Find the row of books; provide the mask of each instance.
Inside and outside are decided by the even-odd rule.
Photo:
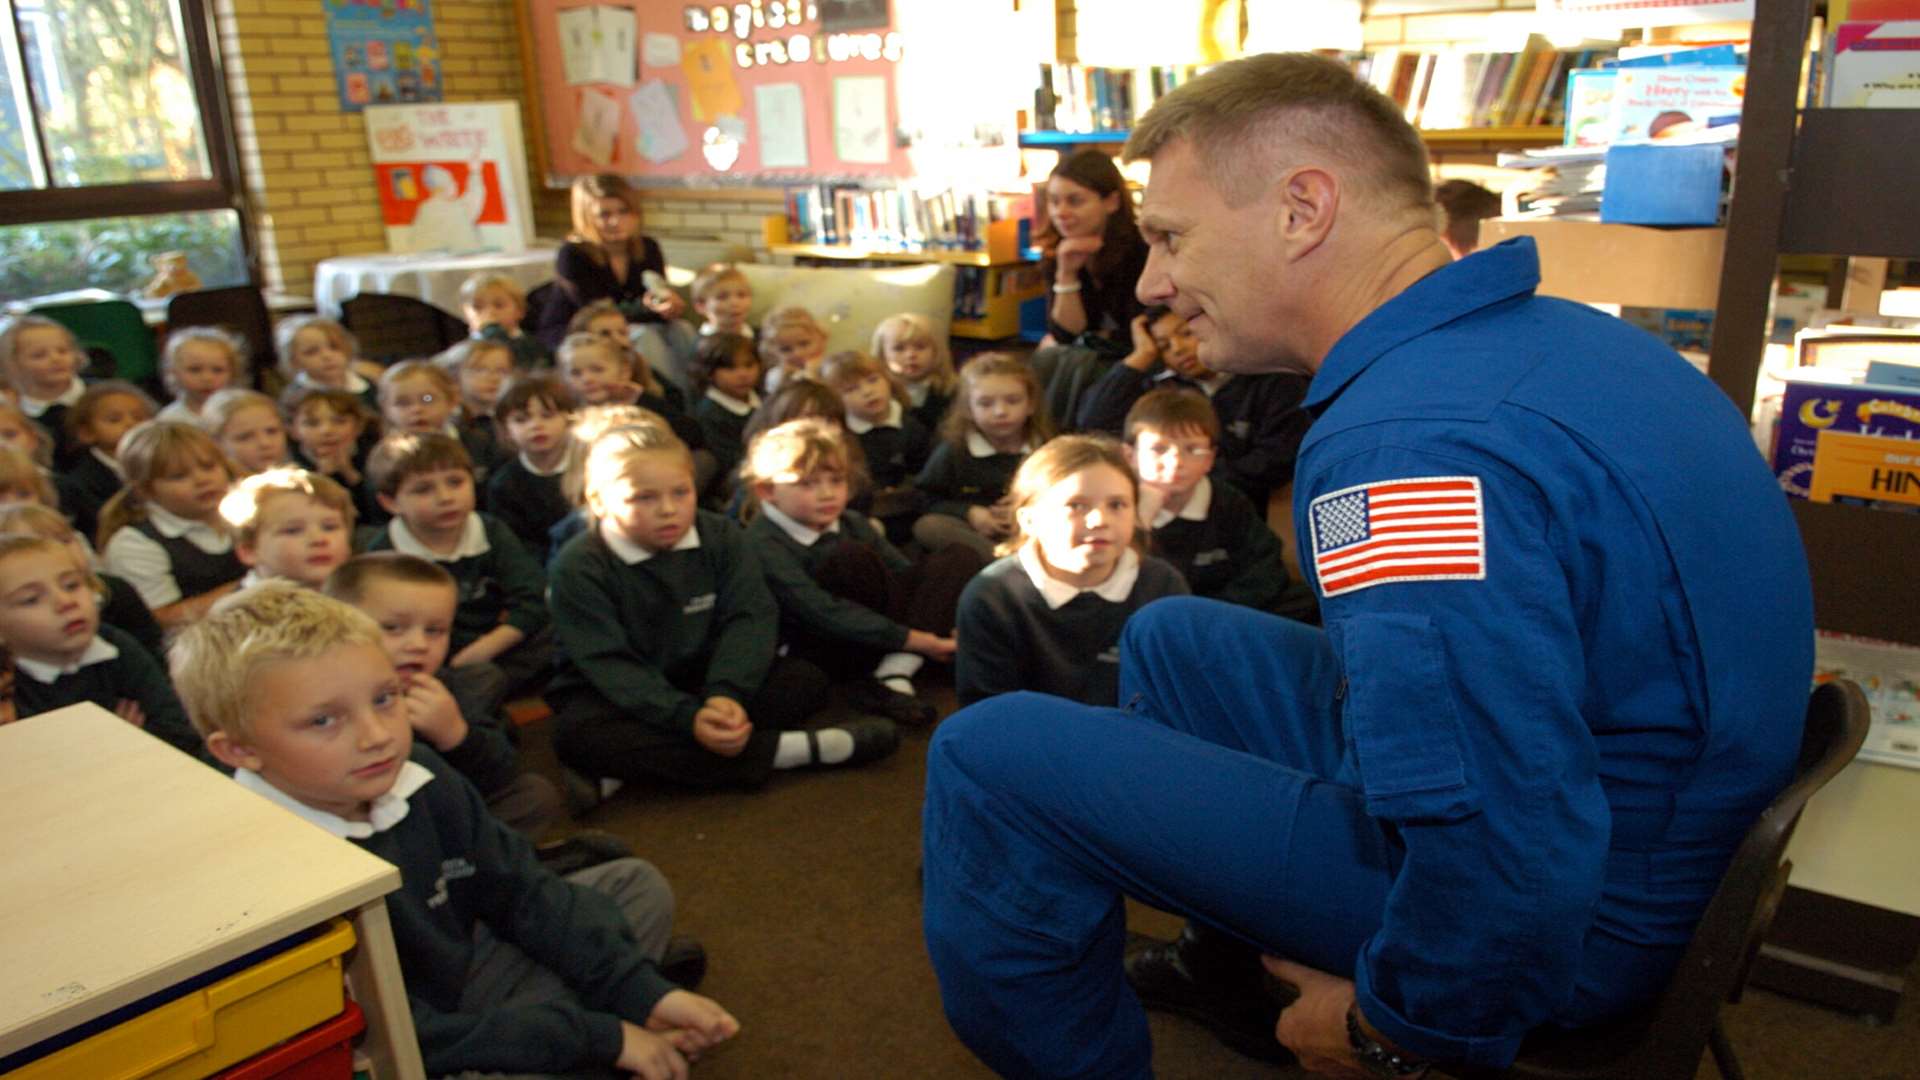
[[[1128,129],[1160,97],[1202,70],[1192,66],[1108,68],[1069,64],[1041,64],[1034,102],[1034,124],[1037,129],[1079,133]]]
[[[1024,215],[1023,195],[980,190],[951,189],[930,193],[909,187],[869,188],[855,184],[819,184],[789,189],[786,196],[789,238],[795,243],[834,244],[894,250],[986,250],[988,224]]]
[[[1554,49],[1544,38],[1534,34],[1522,50],[1507,52],[1460,49],[1434,52],[1386,49],[1353,58],[1356,74],[1404,107],[1409,122],[1428,131],[1486,127],[1553,126],[1563,122],[1568,71],[1596,65],[1614,54],[1612,49]]]

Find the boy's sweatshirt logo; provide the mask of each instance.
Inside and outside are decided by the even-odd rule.
[[[691,598],[683,608],[683,614],[696,614],[712,610],[716,603],[716,594],[708,593]]]
[[[434,892],[427,902],[427,907],[431,909],[445,904],[450,900],[448,888],[449,882],[474,876],[477,872],[476,867],[468,860],[462,857],[455,857],[443,861],[439,878],[435,882]]]

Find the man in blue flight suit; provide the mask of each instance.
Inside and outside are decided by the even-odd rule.
[[[1136,988],[1159,1004],[1252,1002],[1262,989],[1252,950],[1300,995],[1267,1030],[1312,1070],[1343,1076],[1416,1076],[1430,1061],[1502,1067],[1536,1026],[1594,1024],[1644,1001],[1663,985],[1742,833],[1791,774],[1812,667],[1811,586],[1789,510],[1725,397],[1667,348],[1613,317],[1534,294],[1539,270],[1531,241],[1511,241],[1452,264],[1438,236],[1425,150],[1397,107],[1328,59],[1271,54],[1222,65],[1161,99],[1130,137],[1128,156],[1153,160],[1140,222],[1152,250],[1138,293],[1187,317],[1215,369],[1310,371],[1313,423],[1298,462],[1294,507],[1305,571],[1320,596],[1326,631],[1197,599],[1164,600],[1135,616],[1122,638],[1121,709],[1095,709],[1026,693],[988,699],[946,721],[930,748],[925,816],[925,932],[951,1024],[980,1057],[1003,1075],[1149,1076],[1151,1047]],[[1188,934],[1123,964],[1123,895],[1190,917]]]

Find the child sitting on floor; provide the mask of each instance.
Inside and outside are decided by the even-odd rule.
[[[498,452],[490,433],[460,425],[456,420],[460,398],[460,387],[453,373],[435,361],[401,361],[388,368],[378,384],[384,432],[391,434],[445,434],[459,441],[473,462],[477,484],[483,484]]]
[[[463,686],[455,668],[443,675],[460,592],[454,577],[433,561],[385,550],[351,558],[326,580],[324,592],[366,613],[378,625],[387,654],[403,682],[407,718],[413,730],[479,789],[489,811],[510,827],[535,841],[560,819],[562,803],[557,789],[543,777],[520,769],[498,695],[481,686]]]
[[[552,652],[550,624],[545,599],[545,572],[501,521],[477,511],[471,459],[457,441],[443,434],[390,434],[377,445],[368,462],[369,482],[393,520],[366,541],[365,551],[396,550],[442,564],[459,582],[459,606],[453,630],[451,667],[492,663],[506,676],[509,693],[531,688],[546,675]]]
[[[1042,406],[1038,381],[1027,364],[1007,354],[986,354],[972,359],[960,376],[958,399],[940,429],[940,439],[914,483],[930,505],[913,525],[913,537],[930,552],[957,542],[971,547],[985,559],[992,558],[995,544],[1013,533],[1015,526],[1007,495],[1010,482],[1025,457],[1051,436],[1053,430]]]
[[[756,343],[766,368],[765,389],[768,394],[775,392],[788,382],[801,377],[812,377],[824,355],[828,335],[811,312],[802,307],[790,306],[771,310],[763,320]]]
[[[705,267],[694,279],[691,289],[692,306],[704,319],[698,330],[702,336],[724,333],[753,338],[753,328],[746,320],[753,301],[752,287],[744,272],[732,263],[719,262]]]
[[[1136,520],[1137,484],[1120,444],[1106,437],[1069,435],[1053,439],[1022,463],[1011,492],[1017,531],[1002,547],[1003,557],[982,571],[965,590],[959,605],[956,689],[961,706],[1014,690],[1040,691],[1091,705],[1118,705],[1118,641],[1127,617],[1153,600],[1189,592],[1177,570],[1161,559],[1141,555]]]
[[[656,365],[646,360],[634,345],[633,328],[618,306],[609,300],[600,300],[582,307],[568,325],[568,335],[592,334],[617,347],[628,355],[636,373],[636,382],[641,384],[645,393],[664,399],[676,410],[685,411],[686,403],[683,387]],[[680,377],[684,381],[685,374],[683,370]]]
[[[243,477],[288,463],[289,447],[286,427],[278,405],[266,395],[249,389],[234,387],[213,393],[197,417]]]
[[[845,405],[845,428],[860,445],[872,487],[869,513],[883,523],[889,536],[904,544],[911,536],[912,524],[920,508],[921,497],[912,484],[931,454],[932,433],[908,410],[906,390],[879,360],[855,350],[830,355],[821,365],[820,380],[840,395]]]
[[[956,647],[952,636],[959,593],[985,562],[965,546],[952,545],[915,563],[903,556],[865,516],[846,507],[856,471],[844,432],[820,420],[795,420],[756,436],[741,475],[758,509],[746,530],[781,612],[781,637],[789,655],[811,661],[847,687],[851,706],[904,723],[931,723],[934,707],[914,696],[912,679],[927,658],[950,660]]]
[[[39,424],[53,440],[52,463],[59,469],[69,468],[86,449],[72,441],[65,422],[66,411],[77,402],[87,386],[79,374],[89,361],[76,336],[64,325],[44,316],[29,314],[0,319],[0,372],[24,415]]]
[[[219,512],[220,502],[234,479],[225,458],[209,435],[196,425],[170,421],[148,421],[130,430],[119,443],[119,459],[128,484],[102,508],[98,543],[106,568],[133,584],[162,626],[173,629],[199,618],[215,599],[235,589],[246,570],[233,549],[233,538]]]
[[[358,359],[358,344],[350,332],[336,320],[314,315],[301,315],[282,319],[275,327],[276,348],[282,373],[292,386],[315,387],[345,390],[357,396],[369,410],[378,410],[377,386],[370,380],[380,377],[380,366]]]
[[[550,350],[535,336],[522,331],[527,312],[526,296],[515,280],[502,274],[483,271],[470,276],[461,285],[459,296],[463,315],[474,339],[500,343],[510,350],[511,365],[529,370],[550,365],[553,359]]]
[[[497,408],[502,448],[513,453],[488,478],[486,499],[495,516],[501,519],[543,566],[548,561],[551,530],[574,509],[563,491],[563,479],[575,455],[576,445],[570,430],[578,400],[558,377],[549,373],[518,376],[502,393]]]
[[[326,476],[296,468],[284,467],[253,475],[236,483],[220,503],[221,515],[233,531],[236,555],[249,569],[240,586],[244,588],[269,579],[285,579],[310,588],[320,588],[331,573],[351,556],[354,511],[350,494]]]
[[[755,389],[762,377],[761,360],[750,338],[733,333],[717,332],[703,336],[695,351],[690,376],[697,399],[691,412],[715,461],[722,486],[730,487],[745,452],[745,428],[761,400]]]
[[[672,893],[656,869],[638,859],[617,860],[563,879],[540,867],[528,842],[489,814],[478,791],[437,754],[413,740],[404,688],[372,619],[340,601],[290,585],[267,583],[239,593],[181,638],[172,651],[172,674],[190,716],[215,757],[236,770],[235,781],[338,837],[346,838],[400,868],[402,887],[386,899],[427,1074],[490,1073],[591,1074],[595,1069],[685,1076],[685,1059],[733,1036],[739,1025],[721,1006],[668,981],[675,969],[703,970],[705,961],[689,950],[685,965],[663,964],[672,923]]]
[[[16,672],[12,694],[18,719],[88,700],[190,754],[198,752],[198,742],[158,661],[130,636],[101,622],[98,603],[100,585],[83,559],[72,547],[35,534],[0,534],[0,644],[11,658]]]
[[[1208,474],[1214,460],[1220,423],[1209,401],[1196,390],[1159,389],[1141,397],[1126,416],[1126,454],[1139,476],[1141,488],[1139,517],[1151,526],[1151,550],[1178,569],[1194,594],[1277,613],[1288,583],[1280,543],[1260,511],[1231,484],[1216,484]]]
[[[704,491],[718,471],[717,461],[706,445],[700,425],[668,398],[662,383],[642,359],[627,346],[596,334],[576,333],[567,337],[559,349],[559,369],[582,406],[634,404],[666,420],[676,436],[693,451],[698,477]]]
[[[873,355],[882,360],[906,389],[909,408],[930,433],[940,429],[958,386],[958,377],[947,343],[936,335],[930,321],[917,313],[901,313],[883,320],[875,329],[872,345]]]
[[[99,611],[102,622],[130,636],[158,660],[165,654],[164,632],[136,590],[124,580],[95,569],[95,576],[101,584]],[[0,533],[18,533],[40,536],[70,547],[84,564],[94,567],[98,560],[90,544],[57,510],[39,503],[20,503],[0,508]]]
[[[1078,410],[1077,428],[1120,437],[1128,410],[1147,392],[1162,388],[1186,388],[1202,392],[1212,404],[1220,424],[1214,476],[1234,485],[1264,512],[1273,489],[1291,483],[1295,459],[1311,418],[1302,406],[1311,376],[1297,373],[1235,374],[1213,371],[1198,359],[1198,343],[1183,317],[1164,307],[1154,307],[1132,321],[1133,351],[1086,390]]]
[[[495,411],[502,391],[517,372],[512,354],[497,341],[470,340],[455,345],[434,358],[434,362],[453,377],[459,386],[458,407],[455,420],[463,443],[478,458],[483,457],[495,468],[511,454],[503,443],[495,419]]]
[[[155,418],[158,408],[150,397],[133,384],[118,379],[92,383],[65,415],[70,441],[86,450],[58,477],[61,505],[84,535],[97,533],[100,509],[125,485],[117,454],[120,438],[135,425]]]
[[[293,462],[332,479],[353,494],[359,522],[364,526],[384,524],[389,516],[366,477],[364,466],[370,447],[363,436],[372,427],[377,427],[377,419],[358,395],[339,389],[297,385],[288,388],[281,402],[294,441]]]
[[[160,373],[167,391],[174,399],[159,411],[159,419],[198,420],[208,399],[214,394],[229,387],[245,385],[247,373],[246,346],[238,337],[218,327],[192,326],[169,331],[161,358]]]
[[[662,424],[641,424],[610,429],[596,439],[585,454],[584,489],[593,524],[555,555],[550,600],[565,662],[548,693],[556,713],[553,744],[561,762],[586,781],[587,791],[605,790],[596,781],[654,779],[690,787],[759,786],[773,770],[813,765],[859,764],[885,756],[897,747],[897,729],[885,719],[858,719],[816,731],[799,728],[827,700],[828,676],[808,661],[776,655],[779,615],[757,560],[738,526],[717,514],[698,510],[690,454]]]

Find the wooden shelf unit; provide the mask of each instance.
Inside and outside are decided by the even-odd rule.
[[[976,318],[953,318],[950,331],[954,336],[983,340],[996,340],[1014,336],[1019,331],[1019,308],[1023,302],[1044,292],[1044,282],[1026,282],[1034,261],[1021,243],[1021,221],[1012,219],[989,223],[986,250],[958,250],[937,248],[907,249],[831,244],[786,244],[785,219],[769,219],[767,223],[770,253],[799,261],[908,264],[944,263],[978,272],[985,301],[984,313]],[[956,288],[966,288],[965,272]]]

